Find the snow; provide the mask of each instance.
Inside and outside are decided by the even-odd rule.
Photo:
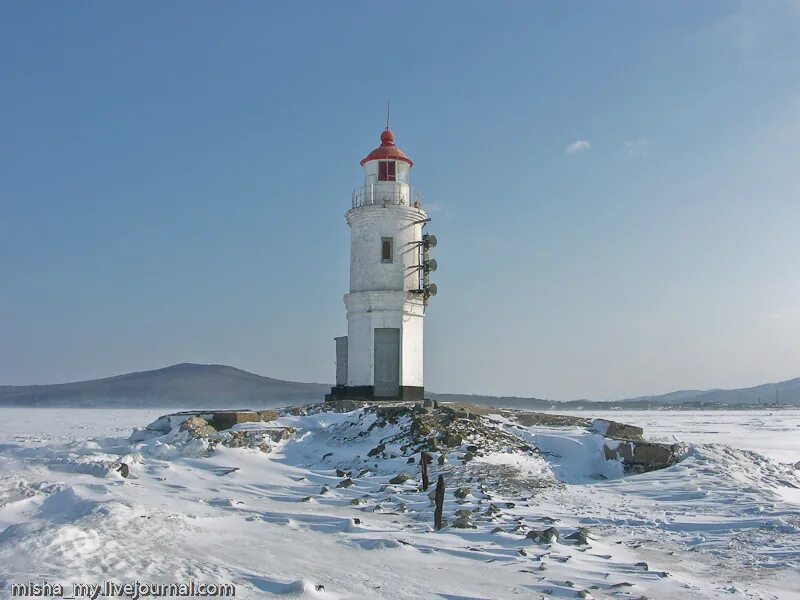
[[[10,597],[10,584],[34,581],[100,583],[104,581],[235,583],[237,598],[577,598],[580,591],[597,598],[800,598],[800,473],[788,464],[800,461],[800,411],[633,412],[590,415],[644,426],[646,438],[687,443],[684,460],[665,470],[624,477],[620,463],[603,460],[601,435],[576,427],[516,427],[498,416],[496,425],[539,447],[541,456],[495,451],[476,458],[458,483],[455,455],[444,466],[430,465],[434,479],[442,471],[448,479],[445,514],[449,519],[457,509],[475,510],[475,529],[432,530],[432,506],[426,492],[416,491],[416,484],[390,485],[387,481],[403,470],[418,480],[418,464],[408,464],[399,444],[387,443],[385,461],[367,457],[369,451],[404,425],[375,426],[375,417],[362,411],[281,417],[277,425],[294,426],[298,433],[266,454],[256,449],[222,447],[206,456],[206,443],[175,430],[130,443],[131,430],[149,423],[169,410],[4,409],[0,430],[0,598]],[[519,473],[520,489],[483,489],[468,477],[508,470]],[[524,538],[525,531],[546,528],[552,522],[562,535],[556,543],[538,544]],[[592,529],[592,544],[583,547],[564,538],[580,525]],[[340,489],[336,469],[353,470],[354,486]],[[471,485],[472,494],[460,501],[451,494],[456,483]],[[114,468],[120,461],[130,465],[130,477],[124,479]],[[553,484],[526,488],[529,479]],[[499,512],[483,516],[492,504]]]

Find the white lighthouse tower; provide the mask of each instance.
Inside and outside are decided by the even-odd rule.
[[[409,175],[413,162],[396,145],[388,127],[380,134],[381,144],[361,161],[364,171],[364,184],[353,192],[351,209],[345,215],[351,231],[350,264],[350,288],[344,299],[347,311],[348,336],[336,338],[336,386],[332,388],[329,399],[422,400],[424,394],[423,371],[423,321],[429,300],[436,292],[436,286],[428,281],[428,274],[436,268],[436,261],[428,258],[428,250],[436,245],[435,236],[423,234],[423,228],[429,220],[422,207],[420,193],[410,186]]]

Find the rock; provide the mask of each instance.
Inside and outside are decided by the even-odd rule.
[[[301,502],[309,502],[313,499],[312,498],[311,496],[307,496],[302,498],[301,497]]]
[[[472,517],[472,513],[473,512],[468,509],[459,509],[454,513],[456,517],[466,517],[471,519]]]
[[[457,447],[461,445],[463,441],[462,436],[457,433],[447,432],[442,439],[443,444],[448,447]]]
[[[424,399],[423,406],[426,408],[434,408],[434,402],[430,399]]]
[[[459,499],[465,499],[471,493],[471,489],[468,487],[458,487],[454,492],[454,496]]]
[[[582,590],[577,593],[577,597],[579,598],[586,599],[592,599],[593,595],[587,590]]]
[[[324,461],[327,458],[333,455],[333,453],[332,452],[328,452],[322,456],[322,460]]]
[[[498,526],[499,527],[496,527],[489,533],[493,534],[505,532],[503,528]]]
[[[377,446],[368,452],[368,457],[373,457],[378,455],[385,451],[386,447],[386,444],[382,442]]]
[[[345,399],[341,399],[339,400],[330,400],[326,402],[326,406],[331,407],[333,412],[342,413],[351,412],[359,409],[365,405],[365,403],[360,401]]]
[[[206,439],[218,431],[208,423],[205,419],[196,416],[192,416],[181,424],[180,429],[182,431],[187,431],[191,437],[199,439],[202,438]]]
[[[465,449],[466,449],[466,451],[474,454],[478,452],[478,446],[474,445],[467,445]]]
[[[634,565],[644,571],[649,571],[649,567],[647,563],[645,562],[639,562]]]
[[[335,472],[336,472],[336,476],[342,478],[349,477],[351,476],[351,472],[347,472],[341,469],[337,468]]]
[[[265,435],[274,442],[277,442],[288,439],[295,433],[296,429],[292,427],[271,427],[258,430],[253,432],[254,435]]]
[[[487,516],[494,516],[500,514],[501,514],[502,511],[495,505],[494,504],[490,504],[490,505],[484,513]]]
[[[595,419],[590,426],[591,430],[611,438],[617,439],[637,441],[643,441],[643,428],[604,419]]]
[[[377,407],[376,414],[380,417],[391,423],[396,423],[400,418],[409,414],[410,412],[410,407],[400,405],[402,406],[381,406]]]
[[[402,484],[412,479],[411,476],[405,473],[401,473],[389,480],[389,484],[397,485]]]
[[[518,548],[518,553],[523,556],[527,556],[528,553],[527,552],[524,548],[520,548],[519,550]]]
[[[116,470],[120,473],[123,478],[127,478],[129,475],[129,467],[126,463],[122,462],[117,466]]]
[[[534,530],[527,533],[526,538],[532,540],[537,543],[555,543],[559,538],[559,533],[557,529],[553,527],[550,527],[543,530]]]
[[[506,502],[505,504],[506,508],[511,509],[515,508],[515,506],[516,506],[514,502]]]
[[[579,527],[577,531],[564,537],[565,539],[574,541],[580,545],[588,545],[590,540],[590,530],[585,527]]]
[[[445,454],[440,454],[437,460],[438,464],[440,465],[444,465],[446,462],[447,461],[446,456]]]
[[[465,528],[463,529],[472,528],[477,528],[472,522],[471,518],[467,517],[459,517],[455,519],[451,525],[451,527],[456,528]]]
[[[680,448],[679,444],[668,444],[649,442],[623,441],[606,440],[604,447],[604,453],[607,460],[617,460],[621,459],[627,472],[647,472],[668,467],[678,462]]]
[[[366,500],[365,500],[362,498],[353,498],[350,503],[353,505],[359,505],[366,504]]]
[[[471,452],[467,452],[462,456],[462,461],[466,463],[474,459],[474,454]]]
[[[216,430],[224,430],[229,429],[236,424],[248,422],[268,422],[277,419],[279,415],[276,411],[270,410],[262,411],[216,411],[212,413],[211,423]]]
[[[542,426],[560,427],[567,426],[575,426],[586,427],[590,426],[591,421],[586,418],[562,415],[555,415],[546,413],[526,412],[513,411],[512,418],[525,427]]]
[[[327,486],[323,486],[320,491],[319,493],[320,495],[329,493],[330,491],[330,490]]]
[[[347,488],[354,485],[354,481],[350,478],[346,478],[337,484],[337,488]]]

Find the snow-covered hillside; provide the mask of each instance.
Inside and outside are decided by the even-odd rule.
[[[132,428],[152,422],[162,411],[5,409],[0,427],[0,598],[10,597],[12,583],[130,582],[235,583],[237,597],[380,598],[797,598],[800,587],[800,471],[754,451],[737,449],[735,435],[721,445],[713,433],[685,448],[683,461],[666,469],[624,477],[620,463],[603,458],[603,436],[578,425],[524,425],[504,415],[486,419],[493,432],[487,439],[457,439],[431,467],[432,479],[442,473],[447,481],[445,518],[453,526],[434,532],[431,499],[419,487],[419,455],[409,435],[408,415],[385,420],[364,409],[344,413],[294,410],[265,425],[246,423],[233,426],[233,433],[255,436],[262,427],[294,429],[291,438],[267,443],[270,448],[216,446],[208,453],[209,440],[181,430],[179,417],[168,428],[129,437]],[[774,415],[790,428],[774,434],[793,440],[800,461],[799,411],[785,411]],[[689,411],[673,435],[696,431]],[[559,533],[557,541],[542,533],[551,526]],[[123,462],[130,468],[127,479],[116,468]]]

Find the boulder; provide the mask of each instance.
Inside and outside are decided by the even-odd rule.
[[[455,519],[451,525],[451,527],[456,528],[463,528],[465,529],[476,528],[471,519],[471,517],[462,516]]]
[[[537,543],[544,543],[548,544],[556,542],[559,538],[559,531],[554,527],[550,527],[543,530],[534,530],[527,533],[526,538],[532,540]]]
[[[286,426],[288,427],[270,427],[258,430],[253,433],[260,433],[266,436],[274,442],[278,442],[287,439],[296,432],[295,428]]]
[[[350,478],[346,478],[337,484],[337,488],[347,488],[354,485],[354,481]]]
[[[382,442],[377,446],[368,452],[368,457],[373,457],[378,455],[385,451],[386,447],[386,444]]]
[[[192,416],[181,424],[180,429],[182,431],[187,431],[192,438],[208,438],[217,432],[215,428],[210,425],[206,419],[196,416]]]
[[[463,441],[462,436],[456,433],[450,432],[446,432],[442,439],[443,444],[448,447],[457,447],[461,445]]]
[[[471,493],[471,489],[468,487],[458,487],[454,492],[454,496],[459,499],[465,499]]]
[[[389,483],[395,485],[399,485],[404,483],[412,479],[411,476],[406,473],[400,473],[393,478],[389,480]]]
[[[577,531],[564,537],[568,540],[575,541],[579,545],[588,545],[590,540],[590,530],[585,527],[579,527]]]
[[[123,462],[118,465],[116,469],[120,474],[122,477],[127,478],[129,475],[129,466],[125,463]]]
[[[676,463],[679,458],[680,446],[676,444],[669,444],[649,442],[623,441],[607,440],[604,446],[604,453],[607,460],[617,460],[621,459],[627,472],[647,472],[668,467]]]
[[[267,422],[272,421],[278,418],[278,413],[272,410],[256,411],[237,411],[214,411],[212,414],[211,423],[215,429],[220,430],[230,429],[234,425],[247,422]]]
[[[643,441],[643,428],[604,419],[595,419],[590,426],[591,430],[611,438],[615,439],[639,441]]]

